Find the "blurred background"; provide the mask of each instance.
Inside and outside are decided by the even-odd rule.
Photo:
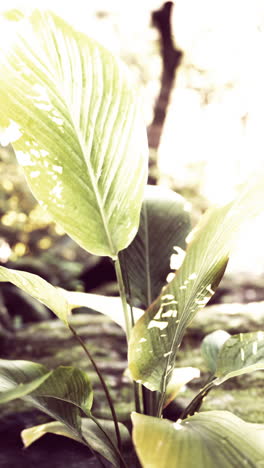
[[[127,65],[142,97],[150,149],[150,183],[166,184],[183,195],[192,203],[194,224],[202,212],[212,203],[224,203],[232,197],[242,182],[264,165],[263,103],[264,63],[263,59],[264,43],[264,5],[262,0],[199,0],[180,0],[164,3],[154,0],[127,2],[109,0],[62,2],[61,0],[1,1],[0,11],[9,8],[38,6],[51,9],[78,29],[95,38],[122,58]],[[108,293],[114,291],[114,274],[108,263],[86,254],[71,241],[59,227],[55,226],[40,206],[36,204],[27,187],[13,152],[2,134],[0,157],[0,260],[3,264],[37,273],[55,284],[65,288]],[[244,302],[264,297],[264,250],[262,246],[264,233],[263,215],[244,232],[231,259],[227,272],[232,279],[222,299],[226,302],[236,300]],[[102,265],[106,270],[106,276],[102,278]],[[20,320],[14,311],[15,320]],[[264,206],[264,199],[258,201]],[[31,317],[22,319],[30,321]]]

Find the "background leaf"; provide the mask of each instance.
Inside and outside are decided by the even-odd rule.
[[[217,364],[217,359],[220,351],[226,341],[230,338],[230,334],[222,330],[216,330],[208,335],[203,339],[201,349],[204,360],[208,368],[213,375],[215,375]]]
[[[93,397],[91,385],[87,374],[79,369],[71,367],[59,367],[51,372],[42,365],[26,361],[18,361],[0,360],[0,403],[8,400],[21,397],[48,415],[66,425],[73,435],[81,437],[81,426],[80,409],[87,413],[91,409]],[[35,382],[39,378],[39,386],[32,391],[30,387],[30,382]],[[25,393],[25,384],[20,393],[21,383],[27,384],[28,394]],[[44,382],[41,382],[40,376],[48,375]]]
[[[176,397],[182,390],[185,385],[192,380],[200,377],[200,371],[198,368],[188,367],[184,367],[180,368],[174,368],[171,379],[166,389],[166,398],[164,408],[172,401],[176,398]]]
[[[137,232],[140,211],[147,174],[147,138],[137,98],[124,66],[109,52],[94,41],[75,30],[52,13],[35,10],[29,18],[16,22],[17,35],[8,51],[0,47],[0,91],[1,115],[18,125],[22,136],[14,144],[19,162],[23,167],[30,188],[40,203],[74,240],[91,253],[115,258],[118,252],[129,245]],[[4,125],[0,116],[0,124]]]
[[[108,316],[116,323],[122,327],[125,332],[125,322],[122,305],[121,301],[119,297],[111,296],[106,296],[94,294],[77,292],[60,289],[60,291],[66,299],[69,304],[70,310],[79,307],[86,307],[94,310]],[[143,314],[142,310],[137,308],[133,308],[134,318],[137,320]]]
[[[214,293],[225,271],[230,251],[238,233],[244,223],[249,221],[250,217],[255,216],[264,210],[259,201],[263,192],[263,174],[260,173],[241,189],[241,193],[236,200],[222,207],[214,207],[207,211],[191,235],[192,239],[188,246],[184,261],[173,280],[163,289],[159,297],[138,321],[132,331],[129,349],[129,368],[134,379],[142,383],[151,390],[159,390],[164,394],[174,368],[176,354],[186,328],[198,311],[204,307]]]
[[[68,326],[68,318],[70,311],[70,307],[64,296],[59,289],[54,287],[49,283],[37,275],[22,271],[10,269],[0,266],[0,282],[10,282],[24,291],[45,305],[50,309]]]
[[[145,195],[141,211],[139,230],[135,238],[128,248],[121,252],[120,259],[122,270],[129,284],[130,298],[132,305],[144,308],[148,307],[156,298],[160,293],[161,289],[164,285],[167,277],[171,270],[170,261],[172,255],[179,256],[174,248],[175,247],[182,249],[186,249],[186,238],[191,228],[189,212],[189,205],[184,198],[173,191],[160,186],[154,186],[148,185],[145,190]]]
[[[212,382],[216,385],[219,385],[225,381],[233,377],[252,372],[258,369],[264,369],[264,332],[258,331],[259,332],[247,333],[243,333],[231,336],[224,344],[218,355],[217,365],[215,374],[218,378]]]
[[[201,467],[206,468],[236,468],[244,466],[261,467],[264,459],[264,425],[247,423],[227,411],[211,411],[197,414],[181,422],[174,423],[167,420],[133,413],[132,417],[133,425],[133,438],[137,453],[143,468],[166,468],[170,467],[191,468]]]

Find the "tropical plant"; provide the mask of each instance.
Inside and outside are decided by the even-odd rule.
[[[79,341],[99,377],[112,413],[113,421],[100,421],[92,414],[93,389],[87,372],[73,367],[58,367],[54,371],[34,362],[0,360],[0,400],[3,404],[18,397],[26,400],[56,421],[24,430],[22,436],[26,447],[47,432],[63,435],[86,445],[97,457],[102,466],[104,457],[115,467],[128,467],[121,443],[130,438],[125,426],[119,423],[109,391],[92,355],[71,324],[70,311],[78,305],[86,305],[107,314],[125,328],[128,344],[128,365],[134,388],[135,410],[132,414],[134,447],[142,467],[221,468],[244,466],[264,467],[264,425],[249,423],[226,411],[199,411],[203,400],[210,390],[232,377],[264,368],[264,332],[258,332],[230,336],[220,331],[204,339],[202,350],[212,376],[199,393],[183,411],[180,418],[173,422],[163,418],[163,409],[177,394],[184,384],[197,375],[197,370],[176,368],[177,353],[186,329],[195,315],[204,307],[214,293],[224,273],[232,246],[243,222],[262,211],[259,200],[264,178],[260,175],[244,186],[235,200],[224,206],[213,207],[203,216],[191,235],[188,205],[183,198],[169,190],[158,187],[145,187],[147,174],[147,152],[146,133],[141,118],[140,106],[124,66],[111,54],[93,40],[78,32],[52,13],[36,11],[27,15],[16,10],[6,14],[2,22],[7,25],[11,40],[0,50],[0,122],[6,133],[14,136],[14,146],[28,183],[37,200],[78,244],[91,253],[110,257],[114,262],[124,316],[120,319],[118,298],[110,300],[97,296],[65,291],[54,287],[36,275],[0,267],[0,280],[11,282],[50,308]]]

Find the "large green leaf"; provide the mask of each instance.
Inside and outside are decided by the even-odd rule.
[[[174,368],[176,353],[181,342],[185,330],[197,312],[204,307],[211,297],[220,281],[225,270],[229,255],[242,224],[258,214],[264,209],[259,201],[263,192],[263,172],[242,189],[239,198],[225,206],[211,208],[201,219],[197,227],[192,233],[192,239],[188,247],[184,261],[174,278],[163,290],[159,297],[138,321],[132,331],[131,339],[129,347],[129,368],[134,379],[141,382],[151,390],[159,390],[164,394]]]
[[[50,372],[45,366],[27,361],[18,361],[0,360],[0,404],[16,398],[22,398],[58,421],[46,424],[39,427],[30,429],[23,434],[26,445],[29,445],[47,432],[51,432],[67,436],[84,444],[97,451],[117,467],[120,459],[116,447],[115,427],[113,421],[100,421],[98,426],[91,414],[93,395],[91,384],[86,373],[77,368],[61,366]],[[126,429],[121,425],[120,430],[124,441],[128,438]],[[81,418],[81,411],[85,413],[91,419]]]
[[[73,435],[81,437],[81,425],[80,410],[82,410],[87,414],[91,409],[93,397],[91,385],[87,374],[79,369],[71,367],[60,367],[50,372],[45,366],[27,361],[18,361],[0,360],[0,402],[5,402],[12,399],[18,398],[22,398],[29,402],[34,406],[66,425]],[[37,387],[36,383],[38,378],[39,384]]]
[[[132,304],[144,308],[148,307],[157,297],[165,283],[168,275],[171,271],[171,257],[180,257],[179,252],[186,248],[186,238],[191,228],[189,212],[189,205],[181,196],[170,190],[159,186],[147,186],[145,190],[145,196],[141,211],[140,224],[138,232],[135,238],[128,248],[121,252],[120,256],[121,266],[125,277],[129,284],[130,296],[130,300]]]
[[[115,466],[119,466],[119,459],[108,439],[93,420],[85,418],[82,418],[81,422],[82,434],[82,438],[72,434],[65,425],[59,422],[55,421],[29,428],[22,431],[21,436],[25,447],[27,447],[44,435],[48,433],[51,433],[71,438],[83,444],[85,440],[90,447],[108,460]],[[115,438],[116,438],[114,423],[108,420],[98,420],[100,425],[111,440],[116,442]],[[119,424],[119,428],[123,444],[130,442],[130,437],[127,429],[123,424]]]
[[[247,423],[227,411],[212,411],[197,414],[181,422],[174,423],[164,419],[160,419],[134,413],[132,417],[134,427],[133,436],[135,447],[143,468],[236,468],[245,466],[255,468],[264,467],[264,425]]]
[[[52,13],[35,10],[32,15],[15,22],[16,36],[7,51],[4,43],[0,50],[0,125],[6,125],[6,118],[17,125],[21,135],[14,144],[19,161],[23,167],[29,185],[36,198],[73,239],[90,252],[115,258],[118,252],[129,245],[137,231],[144,187],[147,174],[147,139],[138,101],[124,67],[115,57],[99,44],[78,32]]]
[[[230,338],[230,334],[223,330],[217,330],[207,335],[203,340],[201,348],[203,358],[206,363],[207,367],[210,371],[213,376],[216,370],[217,363],[217,359],[220,351],[226,341]]]
[[[225,381],[233,377],[252,372],[258,369],[264,369],[264,332],[258,331],[259,332],[247,333],[243,333],[232,336],[226,341],[220,351],[218,356],[215,374],[217,378],[214,380],[214,384],[219,385]]]
[[[68,318],[70,311],[70,307],[68,302],[60,290],[49,283],[37,275],[22,271],[10,269],[0,266],[0,282],[10,282],[26,292],[49,308],[68,326]]]

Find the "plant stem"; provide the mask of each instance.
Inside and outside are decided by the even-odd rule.
[[[141,413],[141,408],[143,404],[143,400],[142,385],[134,381],[133,382],[134,390],[135,408],[136,412]],[[133,308],[131,304],[132,303],[129,304],[130,310],[130,311],[132,326],[134,326],[134,321]]]
[[[102,386],[111,411],[112,416],[115,428],[116,436],[117,440],[117,444],[119,451],[121,448],[121,438],[116,414],[111,396],[108,390],[107,386],[101,373],[97,365],[85,344],[81,337],[77,334],[76,330],[70,325],[69,326],[69,327],[74,336],[81,346],[88,357],[94,369],[97,374]]]
[[[100,455],[89,446],[88,445],[89,449],[94,456],[97,460],[102,468],[106,468],[105,465],[101,459]]]
[[[140,397],[141,389],[141,385],[134,381],[133,380],[134,393],[135,407],[135,411],[139,413],[141,413],[141,400],[142,398]]]
[[[127,341],[128,343],[130,338],[132,327],[134,324],[133,309],[130,304],[130,314],[129,316],[127,301],[126,296],[126,292],[122,274],[119,257],[114,262],[119,291],[122,304],[125,321],[126,333]],[[140,398],[141,393],[139,384],[135,382],[133,384],[134,390],[134,394],[135,408],[136,412],[141,413],[141,402],[142,398]]]
[[[95,423],[102,432],[112,447],[114,451],[119,458],[121,463],[124,468],[128,468],[126,463],[120,451],[120,449],[117,449],[115,445],[112,441],[111,439],[99,421],[90,413],[89,416]]]
[[[128,308],[126,300],[126,294],[122,273],[119,259],[117,256],[117,258],[114,262],[115,269],[119,290],[120,296],[122,303],[124,317],[125,321],[125,325],[127,341],[129,341],[131,333],[132,325],[132,321],[130,316],[129,315]]]
[[[181,421],[187,418],[188,416],[192,416],[196,411],[198,411],[205,397],[209,392],[214,385],[212,380],[209,383],[205,385],[202,389],[195,397],[185,409],[182,413],[180,417]]]
[[[159,401],[159,403],[157,411],[157,417],[160,418],[162,417],[162,413],[165,400],[166,393],[164,390],[161,394]]]
[[[156,408],[157,404],[156,400],[157,398],[157,393],[156,391],[152,391],[143,386],[142,385],[143,396],[143,400],[144,414],[152,416],[156,416]]]

